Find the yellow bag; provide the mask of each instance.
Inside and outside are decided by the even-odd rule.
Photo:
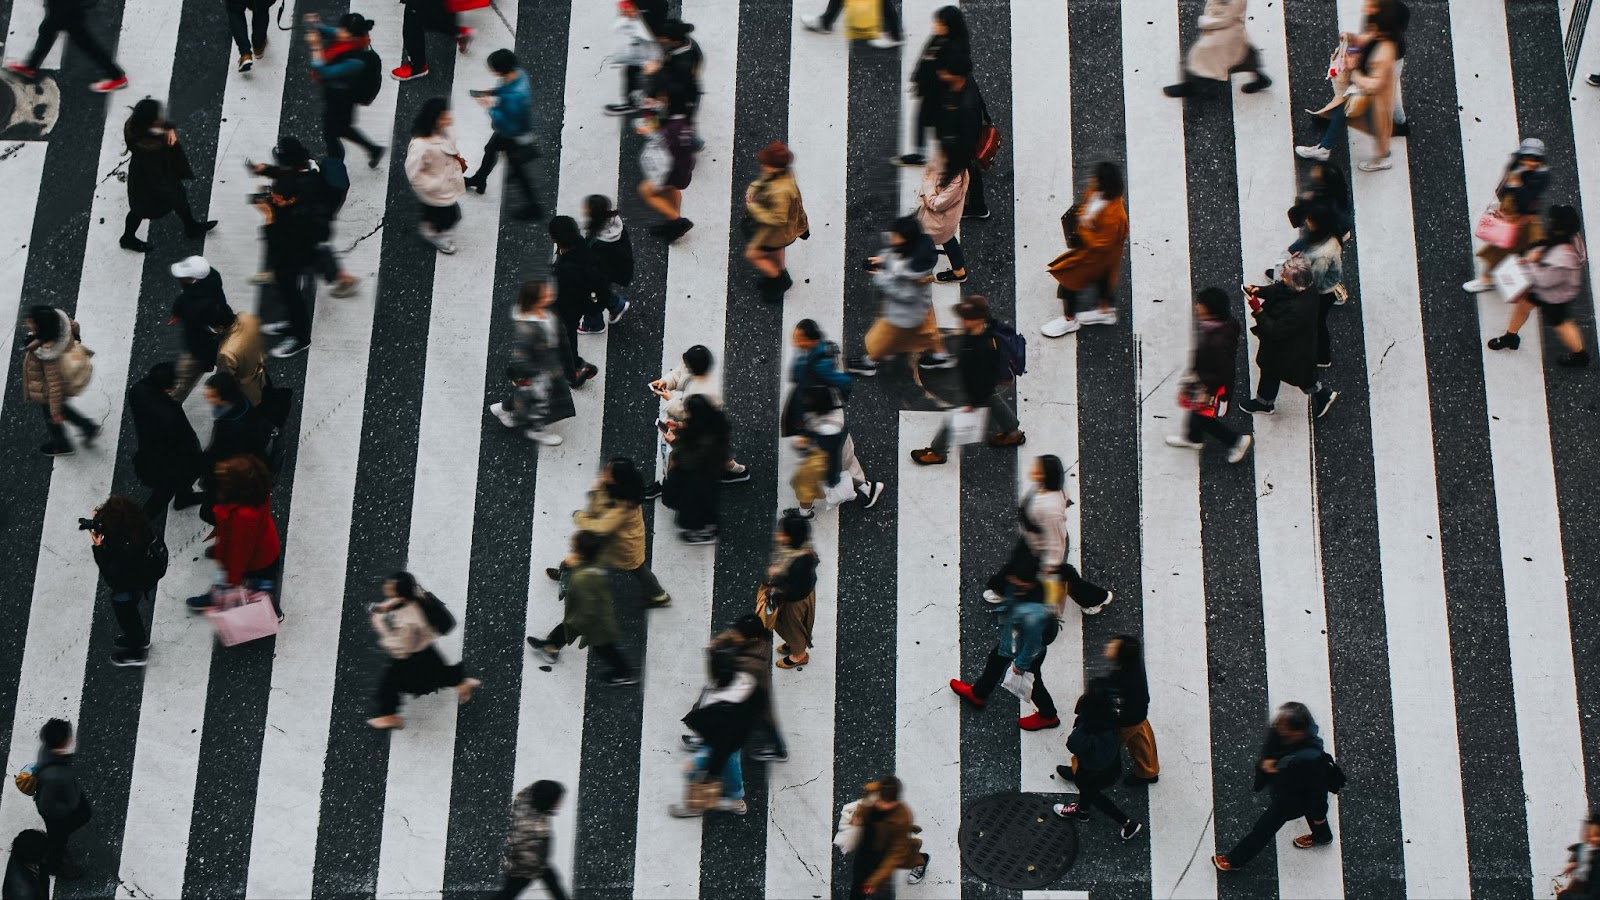
[[[845,37],[854,40],[875,38],[879,36],[882,26],[880,0],[845,0],[844,11]]]
[[[19,771],[14,778],[14,782],[18,790],[25,795],[32,796],[37,793],[37,778],[33,771],[33,766],[30,765]]]

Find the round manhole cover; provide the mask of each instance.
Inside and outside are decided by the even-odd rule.
[[[1004,888],[1019,890],[1041,889],[1060,879],[1074,864],[1078,847],[1076,832],[1071,822],[1053,814],[1048,801],[1038,795],[1019,793],[1003,793],[986,797],[967,807],[962,817],[958,840],[963,864],[982,880]]]

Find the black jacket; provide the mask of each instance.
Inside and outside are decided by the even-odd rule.
[[[1201,323],[1193,355],[1193,372],[1213,393],[1219,388],[1231,384],[1235,371],[1240,330],[1239,324],[1232,320],[1214,323]]]
[[[965,169],[971,161],[984,120],[983,103],[977,82],[969,76],[962,90],[954,92],[945,89],[940,99],[934,123],[936,133],[941,142],[948,140],[949,154],[948,165],[952,171]]]
[[[1273,759],[1276,764],[1276,772],[1270,775],[1257,766],[1254,787],[1256,791],[1270,787],[1273,804],[1294,815],[1310,815],[1315,818],[1326,813],[1329,775],[1328,759],[1314,723],[1305,738],[1294,744],[1286,743],[1273,728],[1269,729],[1258,760]]]
[[[137,446],[133,458],[134,471],[142,483],[148,486],[178,489],[193,482],[203,471],[203,456],[198,437],[179,403],[162,389],[142,379],[128,390],[128,403],[135,429]]]
[[[564,320],[572,322],[592,311],[596,303],[609,296],[609,286],[596,263],[595,257],[586,244],[581,244],[565,252],[558,254],[553,266],[553,271],[557,284],[556,309]]]
[[[795,558],[781,575],[770,583],[770,589],[778,595],[777,600],[802,600],[814,591],[817,580],[818,557],[812,552]]]
[[[998,341],[987,327],[978,335],[965,334],[958,353],[958,372],[968,406],[978,407],[987,404],[995,393],[1001,357]]]
[[[93,555],[101,577],[113,592],[147,591],[155,588],[159,579],[151,577],[148,561],[148,549],[151,536],[146,535],[142,541],[125,541],[116,537],[108,536],[99,544],[92,547]]]
[[[618,238],[610,241],[604,241],[593,238],[589,239],[588,245],[598,271],[611,283],[625,286],[631,283],[634,275],[634,255],[628,230],[624,225]]]
[[[1150,698],[1146,675],[1143,671],[1131,672],[1118,668],[1109,672],[1106,678],[1106,683],[1116,701],[1117,713],[1117,727],[1122,728],[1135,726],[1147,720]]]
[[[211,332],[206,323],[228,308],[221,274],[213,268],[205,278],[189,283],[180,282],[180,292],[172,307],[171,317],[178,320],[184,350],[195,358],[203,371],[210,371],[214,366],[220,337]]]
[[[1263,307],[1252,313],[1257,323],[1250,330],[1260,339],[1255,361],[1263,371],[1273,374],[1283,382],[1304,389],[1311,389],[1318,382],[1316,366],[1319,297],[1309,291],[1296,292],[1280,281],[1262,289],[1258,295]]]
[[[50,893],[49,876],[43,870],[42,864],[25,864],[14,856],[9,859],[5,870],[3,886],[0,890],[0,900],[48,900]]]
[[[652,96],[666,96],[668,115],[684,115],[693,120],[701,96],[700,75],[703,65],[703,53],[696,41],[689,37],[687,47],[676,50],[668,49],[651,86]]]
[[[911,75],[911,81],[923,103],[937,104],[942,98],[944,87],[937,73],[939,69],[948,66],[954,59],[970,57],[970,49],[966,44],[955,42],[949,34],[939,35],[930,36],[921,53]]]
[[[38,813],[47,823],[69,821],[75,819],[86,821],[89,803],[81,788],[73,767],[74,754],[53,754],[42,748],[34,772],[37,782],[37,789],[33,797]]]
[[[256,455],[265,461],[269,460],[268,448],[274,428],[257,407],[249,406],[248,401],[241,401],[238,405],[230,407],[222,415],[215,418],[210,441],[205,452],[205,475],[209,483],[212,470],[218,462],[238,456],[248,454]]]

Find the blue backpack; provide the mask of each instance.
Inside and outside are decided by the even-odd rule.
[[[988,327],[1000,352],[1000,361],[997,371],[997,382],[1003,383],[1012,381],[1026,372],[1027,345],[1025,337],[1019,334],[1011,323],[993,319]]]

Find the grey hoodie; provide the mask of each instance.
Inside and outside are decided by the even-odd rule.
[[[932,284],[930,280],[937,260],[934,244],[926,235],[920,235],[904,254],[892,248],[886,248],[878,254],[885,260],[883,267],[871,273],[873,282],[883,297],[881,317],[891,325],[901,328],[915,328],[921,325],[932,306]]]

